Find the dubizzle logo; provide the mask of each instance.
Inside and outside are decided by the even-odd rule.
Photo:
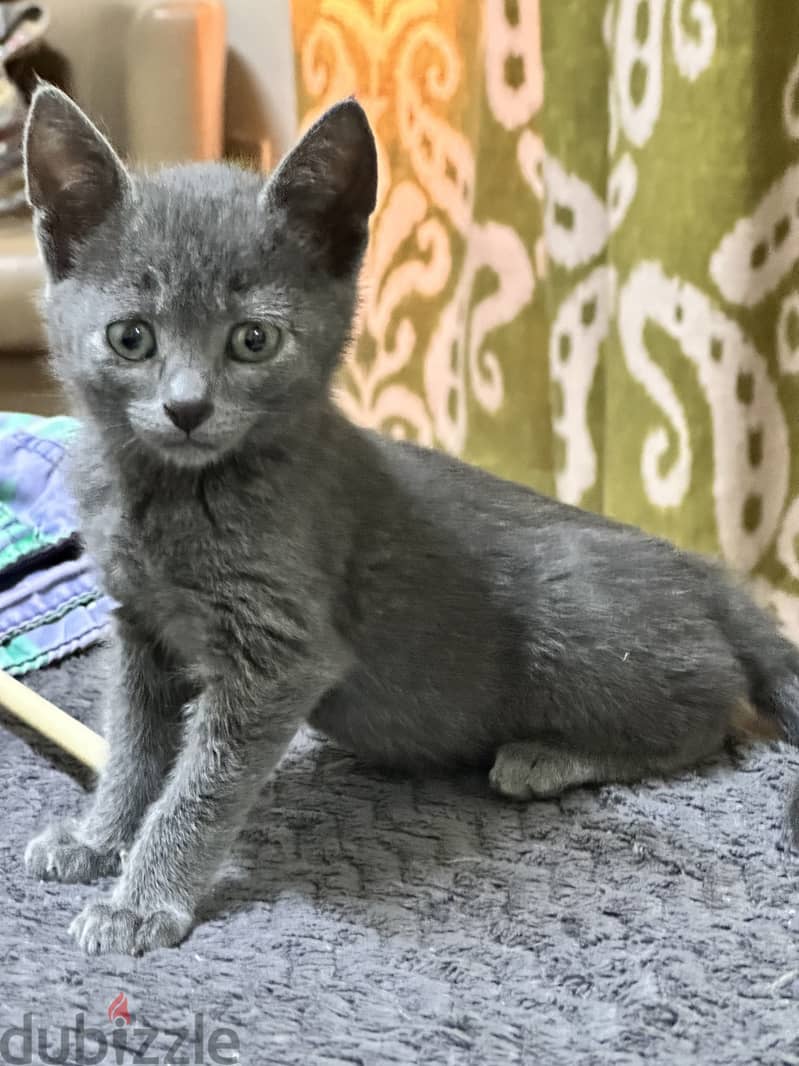
[[[107,1009],[107,1014],[110,1021],[120,1023],[126,1025],[130,1025],[131,1021],[128,1005],[127,996],[121,991],[111,1002]]]
[[[49,1024],[41,1026],[35,1025],[33,1012],[25,1012],[21,1024],[0,1029],[0,1066],[30,1066],[34,1063],[79,1063],[83,1066],[99,1066],[104,1063],[129,1063],[133,1066],[147,1066],[170,1063],[232,1065],[240,1062],[240,1042],[238,1033],[230,1028],[216,1027],[206,1031],[206,1018],[202,1012],[195,1012],[191,1026],[171,1027],[166,1031],[147,1025],[139,1025],[135,1014],[131,1014],[126,992],[120,991],[106,1006],[106,1016],[113,1026],[111,1031],[87,1027],[85,1013],[78,1012],[72,1020],[58,1029]]]

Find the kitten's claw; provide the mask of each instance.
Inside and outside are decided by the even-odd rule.
[[[69,821],[53,824],[29,842],[24,855],[25,866],[29,874],[41,880],[57,881],[71,883],[89,883],[103,876],[116,875],[120,868],[119,854],[114,851],[98,851],[79,841],[74,834],[74,822]]]
[[[160,947],[172,947],[183,941],[191,926],[191,917],[177,908],[165,907],[144,913],[131,907],[117,906],[111,902],[95,901],[88,904],[72,923],[69,930],[85,954],[95,955],[113,952],[138,956]]]

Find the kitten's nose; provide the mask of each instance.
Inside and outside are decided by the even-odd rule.
[[[208,399],[199,399],[195,400],[174,401],[164,404],[164,411],[176,427],[189,434],[209,418],[213,410],[213,404]]]

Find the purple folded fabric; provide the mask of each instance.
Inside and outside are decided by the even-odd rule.
[[[39,419],[29,415],[34,425],[20,427],[19,416],[14,416],[8,431],[4,431],[4,415],[0,414],[0,575],[23,558],[31,562],[38,558],[52,557],[58,549],[76,539],[77,521],[74,502],[66,487],[61,469],[70,419]],[[62,439],[36,434],[37,423],[58,422],[63,435]]]
[[[19,634],[0,646],[0,668],[14,675],[21,675],[52,663],[101,641],[109,632],[108,619],[114,603],[106,597],[100,596],[88,603],[71,608],[63,616],[37,624],[35,628]]]
[[[78,425],[71,417],[43,418],[24,414],[0,413],[0,666],[13,674],[23,674],[99,641],[107,631],[113,602],[102,593],[91,559],[82,552],[77,533],[77,511],[64,479],[62,467],[67,441]]]
[[[5,641],[36,624],[58,617],[71,608],[95,600],[98,595],[96,574],[87,556],[83,555],[76,559],[70,559],[26,574],[6,588],[0,588],[0,642]]]

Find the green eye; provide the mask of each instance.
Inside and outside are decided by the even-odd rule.
[[[280,329],[276,325],[266,322],[245,322],[233,328],[229,340],[229,349],[231,357],[237,361],[244,362],[258,362],[266,360],[277,352],[282,338]]]
[[[132,319],[114,322],[107,327],[106,334],[109,345],[119,356],[130,361],[142,361],[153,355],[156,349],[156,340],[152,329],[146,322]]]

